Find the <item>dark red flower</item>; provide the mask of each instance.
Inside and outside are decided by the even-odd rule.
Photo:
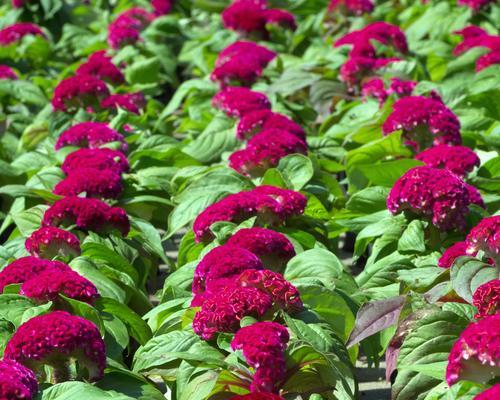
[[[89,168],[104,171],[113,172],[117,174],[129,171],[129,164],[125,155],[119,151],[106,148],[99,148],[93,149],[83,148],[69,154],[65,159],[61,167],[64,173],[68,175],[77,170],[83,168]]]
[[[490,388],[475,396],[473,400],[498,400],[500,397],[500,383],[496,384]]]
[[[173,6],[174,0],[151,0],[151,5],[153,8],[155,17],[156,16],[160,16],[168,14],[171,10]]]
[[[286,10],[280,9],[268,9],[263,12],[266,24],[276,25],[293,30],[297,27],[294,15]]]
[[[53,193],[62,196],[76,196],[83,193],[88,197],[94,197],[106,199],[115,199],[119,197],[123,190],[123,186],[121,176],[116,171],[108,170],[98,170],[91,168],[82,167],[73,171],[64,179],[55,186]]]
[[[302,194],[295,191],[268,185],[262,185],[255,188],[250,192],[256,194],[269,196],[276,201],[281,206],[286,217],[290,217],[303,214],[304,211],[307,204],[307,198]]]
[[[258,33],[265,35],[266,31],[265,27],[266,23],[264,12],[267,6],[267,0],[236,0],[223,11],[221,15],[223,24],[225,28],[237,31],[243,34]]]
[[[229,400],[284,400],[284,398],[278,395],[271,393],[265,393],[261,392],[259,393],[252,393],[244,395],[237,395],[230,398]],[[484,400],[488,400],[486,399],[481,399]],[[493,400],[497,400],[495,399],[490,399]]]
[[[55,149],[58,150],[66,146],[73,146],[94,149],[111,142],[120,142],[121,144],[120,149],[125,152],[129,148],[123,136],[105,123],[95,122],[82,122],[71,127],[62,133],[56,142]]]
[[[470,232],[466,238],[467,246],[468,244],[467,251],[470,254],[474,252],[482,251],[489,257],[493,258],[498,264],[498,260],[500,253],[500,217],[499,215],[482,219]]]
[[[328,8],[328,12],[340,11],[346,14],[359,15],[366,13],[371,13],[374,8],[374,3],[370,0],[330,0]]]
[[[25,244],[26,249],[31,255],[42,258],[51,259],[57,256],[76,256],[80,255],[80,241],[75,235],[68,231],[54,227],[42,227],[32,233],[30,237],[26,239]]]
[[[281,129],[298,137],[303,140],[305,140],[305,133],[302,127],[285,115],[281,114],[265,109],[252,112],[245,114],[240,120],[237,127],[237,137],[241,140],[247,140],[264,130],[273,129]]]
[[[6,360],[0,360],[0,398],[3,400],[30,400],[35,396],[38,391],[38,385],[36,377],[32,371],[16,361],[4,359]]]
[[[492,65],[496,65],[500,64],[500,51],[495,51],[484,55],[479,58],[476,62],[476,72],[478,72]]]
[[[451,268],[457,258],[463,256],[473,256],[476,254],[467,254],[467,242],[457,242],[445,250],[442,255],[438,261],[438,266],[442,268]]]
[[[215,66],[219,67],[226,63],[229,60],[240,55],[245,54],[251,53],[253,58],[263,67],[273,60],[277,55],[277,53],[253,42],[247,41],[238,40],[230,45],[220,52],[215,62]]]
[[[241,87],[228,87],[215,95],[212,100],[212,105],[216,108],[220,109],[226,113],[229,117],[242,117],[246,114],[258,110],[271,109],[271,104],[266,95],[262,93],[253,91],[247,88]]]
[[[76,71],[76,75],[90,75],[107,82],[111,84],[121,84],[125,82],[124,76],[118,67],[113,64],[111,60],[111,57],[107,56],[105,51],[97,51],[90,56],[86,62],[80,65]]]
[[[458,0],[458,4],[466,6],[470,8],[475,12],[479,12],[481,8],[483,8],[490,4],[492,4],[497,0]]]
[[[105,99],[101,103],[102,108],[115,110],[121,108],[131,113],[140,114],[142,109],[146,106],[146,100],[144,96],[141,92],[135,92],[137,93],[117,94],[111,95]]]
[[[478,27],[472,25],[464,28],[464,29],[454,32],[454,33],[463,37],[462,42],[457,45],[453,50],[453,54],[457,56],[473,48],[482,47],[494,51],[500,50],[500,36],[489,35],[488,32]]]
[[[489,315],[500,314],[500,279],[495,279],[490,281],[483,284],[477,288],[473,295],[473,305],[477,308],[478,312],[475,316],[476,319],[483,318]]]
[[[54,110],[69,112],[76,112],[79,108],[83,108],[90,112],[92,112],[99,108],[102,100],[109,96],[109,90],[105,82],[92,76],[86,75],[78,75],[64,79],[56,86],[52,100]]]
[[[39,36],[45,38],[47,37],[43,32],[39,26],[31,23],[15,23],[4,28],[0,30],[0,46],[7,46],[16,42],[20,41],[24,36],[31,35]]]
[[[474,151],[464,146],[451,146],[445,144],[432,147],[416,155],[415,159],[422,161],[427,165],[436,168],[443,168],[448,170],[461,177],[464,177],[476,167],[480,166],[480,159]]]
[[[361,56],[352,56],[340,68],[340,79],[345,82],[348,86],[352,87],[358,85],[366,77],[371,75],[376,71],[394,62],[400,61],[400,58],[376,58]]]
[[[17,80],[18,78],[18,76],[13,69],[5,65],[0,65],[0,80],[4,79],[7,80]]]

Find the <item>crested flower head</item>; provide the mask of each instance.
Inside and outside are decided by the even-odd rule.
[[[240,120],[237,127],[237,137],[241,140],[247,140],[264,130],[273,129],[281,129],[298,137],[303,140],[305,140],[305,134],[302,127],[285,115],[281,114],[266,109],[264,110],[258,110],[245,114]]]
[[[98,148],[110,142],[121,142],[120,149],[123,151],[127,151],[128,147],[124,137],[105,123],[97,122],[84,122],[75,125],[64,131],[59,137],[54,148],[58,150],[66,146],[73,146],[93,149]]]
[[[427,149],[415,156],[415,159],[420,160],[430,167],[446,169],[461,177],[465,177],[469,173],[476,167],[480,166],[480,159],[474,151],[464,146],[453,146],[442,144]]]
[[[90,380],[97,380],[102,378],[106,362],[105,344],[96,325],[86,319],[61,311],[56,311],[38,316],[30,319],[19,327],[7,344],[4,355],[6,359],[14,360],[37,372],[42,371],[45,365],[52,365],[64,359],[68,360],[75,358],[78,362],[79,367],[86,369]]]
[[[473,256],[476,254],[467,254],[467,242],[457,242],[451,246],[446,249],[441,256],[438,261],[438,266],[442,268],[451,268],[457,258],[463,256]]]
[[[358,85],[364,78],[371,75],[375,71],[385,67],[391,63],[398,61],[400,61],[400,59],[392,57],[393,58],[376,58],[361,56],[352,56],[340,67],[340,79],[346,83],[350,87]]]
[[[142,109],[146,106],[146,100],[144,96],[140,91],[135,93],[117,94],[111,95],[103,100],[101,103],[101,107],[105,109],[117,110],[119,108],[123,109],[129,112],[140,115]]]
[[[406,80],[402,80],[398,78],[391,78],[391,83],[388,90],[389,94],[393,93],[400,97],[410,96],[417,84],[417,81]]]
[[[262,93],[253,91],[247,88],[241,87],[228,87],[218,93],[213,97],[212,102],[213,106],[225,112],[230,117],[241,117],[250,112],[260,110],[271,108],[271,104],[266,95]]]
[[[4,400],[30,400],[35,396],[38,391],[38,385],[36,377],[32,371],[16,361],[6,359],[4,360],[0,360],[0,398]]]
[[[16,80],[18,79],[18,75],[16,73],[13,69],[6,65],[0,65],[0,80],[4,80],[2,79],[9,80]]]
[[[54,110],[69,112],[76,112],[79,108],[83,108],[91,112],[99,108],[102,100],[109,96],[109,90],[105,82],[95,77],[88,75],[77,75],[66,79],[59,82],[54,91],[52,102]]]
[[[405,143],[417,151],[421,151],[429,147],[441,144],[461,145],[460,123],[456,115],[441,102],[433,99],[420,96],[410,96],[399,99],[394,105],[392,113],[387,118],[382,127],[384,136],[398,130],[403,130],[403,136],[406,141]]]
[[[463,37],[463,41],[454,48],[453,53],[456,56],[460,55],[469,50],[477,47],[481,47],[493,51],[500,51],[500,36],[492,35],[488,34],[488,32],[478,27],[474,26],[469,26],[461,30],[453,32]]]
[[[76,71],[76,75],[90,75],[107,82],[111,84],[121,84],[125,82],[124,76],[118,67],[111,62],[111,57],[107,56],[105,51],[97,51],[91,55],[86,62],[80,65]]]
[[[478,206],[482,208],[486,208],[484,201],[478,189],[473,186],[466,183],[465,184],[465,185],[469,195],[470,203]]]
[[[492,65],[496,65],[500,64],[500,50],[492,52],[491,52],[480,57],[476,62],[476,72],[478,72]]]
[[[264,67],[276,57],[277,53],[263,46],[250,41],[246,41],[238,40],[228,46],[223,50],[219,53],[214,66],[219,67],[226,63],[229,60],[238,56],[250,53],[254,59],[260,66]]]
[[[42,258],[51,259],[57,256],[78,256],[81,252],[79,239],[75,235],[68,231],[54,227],[42,227],[32,233],[30,237],[26,239],[25,244],[26,250],[33,256]]]
[[[280,385],[286,377],[286,366],[284,353],[290,338],[287,330],[284,326],[274,322],[258,322],[251,325],[241,328],[236,334],[231,343],[232,349],[242,351],[248,365],[255,369],[253,381],[249,389],[253,392],[268,392],[277,393]]]
[[[258,392],[254,392],[256,393],[251,393],[244,395],[237,395],[230,398],[229,400],[284,400],[284,398],[278,395],[272,393]],[[481,399],[484,400],[497,400],[495,399]]]
[[[168,14],[171,10],[173,6],[174,0],[151,0],[151,5],[153,8],[155,17],[156,16],[160,16]]]
[[[60,271],[58,272],[72,271],[69,266],[59,261],[46,260],[31,256],[27,256],[18,259],[8,265],[0,271],[0,294],[7,285],[24,283],[25,281],[37,276],[45,271]]]
[[[250,316],[258,318],[264,315],[272,306],[272,299],[270,295],[254,287],[243,287],[235,283],[224,286],[210,295],[203,303],[200,310],[196,314],[193,320],[193,329],[195,333],[205,340],[211,340],[217,332],[234,332],[238,330],[242,318],[246,316]]]
[[[483,284],[477,288],[473,295],[473,304],[477,309],[478,311],[475,317],[476,319],[483,318],[489,315],[500,314],[500,279],[494,279],[490,281]]]
[[[48,269],[44,271],[28,280],[23,283],[21,287],[20,293],[41,303],[45,303],[49,301],[57,301],[59,293],[73,299],[91,304],[99,297],[98,291],[94,284],[76,272],[74,271],[61,271]]]
[[[381,105],[385,102],[388,96],[388,92],[385,88],[385,84],[382,78],[373,78],[363,83],[361,89],[361,93],[364,98],[371,97],[377,99]]]
[[[212,80],[220,83],[222,87],[234,85],[237,86],[250,86],[262,75],[263,67],[255,57],[253,53],[242,53],[228,59],[219,66],[216,66],[211,75]]]
[[[473,10],[473,11],[477,13],[478,12],[483,8],[484,8],[490,4],[494,4],[495,0],[458,0],[457,4],[461,5],[466,6]]]
[[[304,211],[307,204],[307,197],[298,192],[269,185],[261,185],[263,186],[258,186],[251,191],[255,194],[268,196],[275,200],[282,207],[284,215],[287,217],[295,216],[303,214]]]
[[[137,43],[140,39],[140,32],[150,24],[156,16],[139,7],[135,7],[127,10],[120,14],[108,27],[108,42],[112,49],[118,49],[126,45]]]
[[[108,43],[111,48],[116,50],[121,48],[127,45],[134,44],[140,40],[140,31],[131,27],[124,26],[120,26],[114,23],[111,23],[108,28]]]
[[[119,151],[106,148],[100,148],[94,149],[82,148],[69,154],[65,159],[61,167],[64,173],[68,175],[77,170],[83,168],[89,168],[104,171],[114,172],[118,174],[129,171],[129,163],[125,155]]]
[[[295,30],[297,27],[295,18],[293,14],[285,10],[281,9],[268,9],[263,12],[266,24],[275,25],[292,30]]]
[[[446,373],[446,381],[450,386],[454,384],[459,380],[469,380],[477,382],[486,383],[498,376],[500,369],[500,314],[488,316],[476,322],[470,323],[454,344],[448,358],[448,363]]]
[[[123,209],[116,207],[112,207],[97,199],[70,196],[57,201],[45,212],[42,222],[42,226],[67,226],[76,225],[77,228],[86,231],[93,231],[99,233],[106,234],[116,230],[120,232],[123,236],[127,235],[130,229],[130,223],[127,214]]]
[[[230,245],[245,249],[256,255],[262,262],[265,267],[277,271],[283,271],[286,265],[291,258],[295,256],[295,251],[291,242],[282,234],[273,230],[256,227],[241,229],[234,234],[227,242],[227,245]]]
[[[223,11],[221,15],[223,24],[225,28],[237,31],[244,35],[247,35],[253,33],[258,33],[265,36],[266,32],[266,19],[264,15],[267,5],[267,0],[236,0]]]
[[[398,214],[404,211],[429,219],[438,229],[445,231],[456,229],[463,229],[465,225],[465,216],[468,212],[468,207],[471,203],[469,192],[464,182],[449,171],[425,166],[420,166],[411,169],[398,179],[391,190],[387,200],[388,209],[393,214]]]
[[[470,232],[466,238],[468,255],[473,252],[482,251],[489,257],[493,258],[494,260],[498,260],[500,253],[500,215],[488,217],[481,220]]]
[[[500,383],[496,383],[496,384],[477,395],[475,396],[473,400],[496,400],[500,398]]]
[[[91,168],[82,167],[73,171],[64,179],[55,186],[53,193],[62,196],[76,196],[85,193],[86,197],[94,197],[108,199],[115,199],[119,197],[123,190],[123,186],[121,176],[116,171],[110,170],[98,170]]]
[[[370,0],[330,0],[328,11],[331,13],[337,11],[339,11],[345,14],[354,15],[361,15],[365,13],[371,13],[374,8],[374,3]]]
[[[0,30],[0,46],[7,46],[16,42],[20,41],[23,37],[32,35],[33,36],[38,36],[46,38],[46,36],[38,25],[31,23],[23,22],[25,23],[17,23],[8,26]]]

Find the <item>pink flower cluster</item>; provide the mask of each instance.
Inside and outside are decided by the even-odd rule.
[[[107,148],[96,148],[94,149],[82,148],[69,154],[65,159],[61,167],[64,173],[68,175],[82,167],[95,169],[101,171],[111,171],[120,174],[120,173],[129,171],[129,163],[125,155],[120,151],[114,150]]]
[[[485,383],[497,377],[500,370],[500,314],[496,314],[484,318],[472,323],[467,326],[453,346],[448,359],[448,363],[446,373],[446,381],[450,386],[461,380],[470,380],[478,382]]]
[[[245,148],[232,153],[229,158],[229,166],[241,174],[252,177],[262,176],[267,169],[277,166],[281,158],[294,153],[307,154],[307,144],[303,139],[293,134],[281,129],[272,128],[264,130],[252,137],[248,142]]]
[[[427,165],[434,168],[443,168],[448,170],[460,177],[466,177],[474,168],[480,166],[480,160],[476,153],[468,147],[460,146],[452,146],[445,144],[441,144],[427,149],[415,156],[415,159],[422,161]]]
[[[458,242],[449,247],[444,251],[442,255],[438,261],[438,266],[442,268],[451,268],[457,258],[460,257],[469,255],[470,256],[474,256],[477,254],[467,254],[467,244],[464,240],[463,242]]]
[[[276,57],[276,53],[263,46],[247,41],[237,41],[224,49],[219,55],[216,61],[214,70],[211,75],[211,79],[220,83],[222,87],[233,85],[240,86],[238,85],[249,86],[255,82],[262,74],[263,70],[267,65],[271,61]]]
[[[237,138],[241,140],[247,140],[264,130],[275,129],[280,129],[296,136],[305,141],[305,133],[301,126],[285,115],[271,111],[267,109],[263,109],[247,113],[241,118],[237,126]]]
[[[473,295],[473,304],[477,309],[478,311],[475,317],[477,319],[483,318],[489,315],[500,314],[500,279],[495,279],[490,281],[483,284],[477,288]]]
[[[496,1],[494,0],[458,0],[457,4],[461,5],[466,6],[470,8],[475,12],[479,12],[480,10],[481,9],[486,7],[487,5],[492,4]]]
[[[116,110],[120,108],[132,113],[140,115],[141,110],[146,106],[146,100],[144,96],[141,92],[137,92],[133,93],[119,94],[114,94],[104,99],[101,103],[101,107],[104,109]]]
[[[94,149],[111,142],[119,142],[121,151],[125,152],[128,148],[128,146],[123,135],[110,128],[106,123],[96,122],[84,122],[72,126],[61,134],[56,142],[55,149],[58,150],[66,146],[73,146]]]
[[[493,259],[497,265],[500,265],[500,215],[498,215],[482,219],[470,232],[466,237],[466,241],[468,245],[467,249],[467,253],[470,254],[474,252],[483,251],[487,257],[489,257]]]
[[[478,72],[494,64],[500,64],[500,36],[496,35],[490,35],[484,30],[475,26],[469,26],[459,31],[454,32],[463,37],[463,41],[455,47],[453,54],[457,56],[464,53],[469,50],[478,47],[487,49],[490,51],[476,60],[476,71]]]
[[[373,78],[363,84],[361,90],[363,97],[372,97],[378,99],[381,106],[383,105],[386,100],[391,94],[395,94],[398,98],[410,96],[418,82],[412,81],[405,81],[398,78],[391,78],[391,82],[388,88],[386,90],[384,80],[380,78]]]
[[[231,346],[233,350],[241,350],[249,366],[254,368],[254,374],[253,381],[249,389],[253,392],[264,392],[277,393],[279,387],[286,377],[286,366],[284,354],[289,340],[289,334],[286,328],[278,323],[270,322],[257,322],[257,323],[247,326],[239,330],[232,341]]]
[[[38,391],[38,385],[36,377],[32,371],[16,361],[5,359],[7,360],[0,360],[0,398],[4,400],[18,400],[22,399],[27,400],[31,400]]]
[[[496,384],[490,388],[475,396],[473,400],[497,400],[500,396],[500,383]]]
[[[18,79],[18,75],[16,73],[13,69],[6,65],[0,65],[0,80],[16,80]]]
[[[81,252],[79,239],[75,235],[68,231],[59,228],[48,226],[50,227],[42,227],[32,233],[30,237],[25,240],[25,249],[33,256],[41,258],[51,259],[57,256],[78,256]]]
[[[256,92],[244,87],[227,87],[215,95],[212,100],[212,106],[221,110],[231,117],[242,117],[250,112],[262,110],[271,110],[271,103],[265,94],[258,92]]]
[[[55,202],[45,213],[43,217],[42,226],[67,226],[76,225],[76,228],[85,231],[92,231],[105,234],[114,231],[120,232],[123,236],[127,235],[130,229],[130,223],[127,214],[123,209],[116,207],[112,207],[97,199],[69,196]]]
[[[460,123],[456,115],[441,102],[437,100],[420,96],[410,96],[399,99],[394,105],[392,113],[388,117],[382,126],[383,134],[386,135],[398,130],[402,130],[405,143],[416,151],[421,151],[430,147],[442,144],[461,145]]]
[[[238,32],[244,36],[248,36],[252,35],[257,37],[268,38],[269,33],[266,25],[275,25],[294,30],[296,27],[295,17],[290,13],[281,9],[271,9],[267,8],[267,0],[236,0],[223,11],[221,16],[224,27]]]
[[[118,49],[126,45],[135,43],[139,41],[141,31],[147,27],[153,20],[155,16],[144,9],[137,7],[122,12],[108,27],[108,42],[111,48]]]
[[[160,16],[168,14],[171,10],[173,6],[174,0],[151,0],[151,5],[154,11],[154,15],[156,16]]]
[[[102,377],[106,363],[105,345],[98,329],[93,323],[83,318],[75,316],[63,311],[56,311],[32,318],[20,326],[8,342],[4,354],[4,358],[16,361],[35,371],[41,371],[45,364],[57,367],[57,363],[64,359],[68,360],[74,358],[78,361],[79,367],[87,369],[90,380],[97,380]]]
[[[89,113],[99,109],[101,101],[109,96],[109,90],[105,82],[91,75],[77,75],[65,79],[59,82],[54,91],[52,102],[54,110],[69,112],[75,112],[80,108],[86,109]]]
[[[445,231],[456,229],[463,229],[465,225],[465,217],[469,210],[468,206],[472,203],[468,187],[460,178],[448,171],[425,166],[420,166],[411,169],[398,179],[391,190],[387,200],[387,207],[392,214],[397,214],[405,212],[429,219],[438,229]]]
[[[92,54],[85,63],[81,64],[76,71],[76,75],[89,75],[104,81],[110,84],[114,84],[118,85],[125,82],[125,77],[118,67],[112,63],[110,56],[107,56],[105,50],[101,51],[98,51]]]
[[[249,191],[230,195],[205,209],[194,221],[193,228],[196,238],[198,242],[211,240],[213,237],[209,227],[215,222],[224,221],[238,223],[257,215],[257,222],[261,224],[266,224],[275,225],[283,223],[286,219],[295,215],[301,215],[304,211],[307,201],[306,197],[299,193],[289,190],[282,189],[270,186],[262,186]]]
[[[252,393],[244,395],[237,395],[230,398],[229,400],[284,400],[284,398],[278,395],[271,393],[266,393],[260,392],[262,393]],[[486,399],[481,399],[484,400],[488,400]]]
[[[121,176],[114,171],[110,170],[99,170],[92,168],[88,168],[83,165],[82,167],[72,171],[69,175],[55,186],[53,193],[62,196],[77,196],[83,193],[88,197],[94,197],[104,199],[117,199],[123,191],[123,186]]]
[[[352,15],[361,15],[365,13],[371,13],[374,9],[374,3],[370,0],[330,0],[328,8],[329,13],[341,11],[343,14]]]
[[[4,28],[0,30],[0,46],[7,46],[20,41],[23,37],[31,35],[38,36],[45,38],[47,37],[43,32],[39,26],[31,23],[15,23]]]

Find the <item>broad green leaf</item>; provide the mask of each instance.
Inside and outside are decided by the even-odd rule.
[[[90,399],[95,400],[133,400],[134,398],[112,391],[105,391],[95,386],[88,383],[72,381],[74,382],[66,382],[57,384],[46,389],[39,393],[35,398],[35,400],[86,400]]]

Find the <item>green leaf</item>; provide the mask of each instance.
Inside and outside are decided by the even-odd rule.
[[[20,231],[22,235],[26,237],[30,236],[32,232],[36,230],[41,226],[41,222],[44,214],[48,207],[44,205],[39,205],[23,211],[12,216],[16,225]]]
[[[17,327],[21,325],[24,313],[28,310],[32,308],[36,307],[36,303],[35,303],[30,299],[26,297],[20,295],[14,294],[2,294],[0,297],[0,318],[6,320],[10,322]]]
[[[161,61],[156,57],[152,57],[154,58],[140,60],[135,62],[127,67],[125,71],[125,75],[128,82],[132,84],[139,84],[156,83],[159,81],[159,77],[161,66]]]
[[[451,269],[450,278],[452,286],[456,293],[468,302],[472,304],[472,297],[476,289],[481,285],[492,280],[500,278],[498,269],[476,259],[468,257],[460,257],[455,262]]]
[[[386,161],[379,164],[357,165],[356,167],[372,184],[391,188],[398,179],[411,168],[418,166],[424,165],[423,163],[417,160],[409,159],[399,159],[401,160]]]
[[[383,187],[377,186],[367,188],[353,194],[347,202],[346,204],[346,208],[352,211],[364,214],[368,214],[384,210],[387,208],[386,202],[390,189]]]
[[[313,176],[314,172],[312,162],[307,156],[300,154],[292,154],[280,159],[280,160],[277,168],[285,180],[291,184],[290,188],[297,191],[301,190],[310,180]]]
[[[422,253],[426,251],[425,240],[425,223],[420,220],[412,220],[408,225],[398,242],[398,251],[402,253]]]
[[[95,400],[133,400],[134,398],[112,391],[106,391],[102,390],[97,387],[87,383],[74,381],[72,382],[66,382],[54,385],[40,392],[35,398],[35,400],[86,400],[90,399]]]

